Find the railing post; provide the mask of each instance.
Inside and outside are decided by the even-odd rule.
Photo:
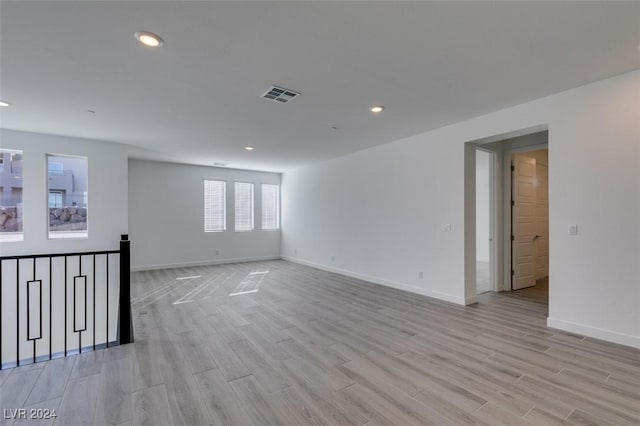
[[[120,244],[120,274],[119,319],[119,336],[120,344],[132,343],[134,340],[133,336],[131,307],[130,294],[130,242],[127,234],[122,234]]]

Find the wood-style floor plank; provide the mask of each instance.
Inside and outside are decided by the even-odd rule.
[[[10,373],[0,387],[0,407],[3,413],[2,420],[2,425],[11,423],[4,419],[4,410],[15,410],[23,408],[30,405],[25,402],[39,378],[41,374],[42,369],[21,372],[19,367],[12,370],[8,370]]]
[[[174,425],[165,386],[166,385],[162,384],[134,392],[133,396],[134,416],[133,425],[138,426],[165,426]]]
[[[48,361],[42,371],[29,396],[25,402],[26,405],[32,405],[40,402],[62,397],[66,390],[67,384],[75,363],[79,355],[75,355],[69,357]],[[11,392],[11,389],[7,388],[3,385],[2,392]]]
[[[100,375],[92,375],[76,379],[70,380],[68,384],[58,410],[58,416],[55,423],[62,425],[74,425],[81,426],[94,424],[95,409],[99,392]]]
[[[96,410],[96,424],[113,425],[118,425],[133,420],[133,379],[132,374],[133,368],[131,358],[127,357],[104,362],[102,372],[99,393]]]
[[[245,425],[249,426],[253,424],[243,407],[239,399],[235,397],[231,386],[217,369],[210,370],[195,374],[195,378],[210,416],[214,424],[219,425]]]

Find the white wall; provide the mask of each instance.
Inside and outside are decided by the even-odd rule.
[[[283,219],[282,254],[285,258],[362,277],[381,283],[459,303],[473,302],[473,275],[469,274],[469,259],[465,259],[465,226],[475,231],[475,221],[465,220],[465,202],[472,207],[476,203],[465,198],[465,143],[547,124],[549,130],[550,230],[550,326],[640,347],[640,103],[640,70],[425,133],[284,174],[282,188]],[[579,236],[567,236],[567,225],[578,224]],[[452,223],[452,232],[442,232],[443,223]]]
[[[139,160],[129,160],[129,217],[132,258],[132,269],[136,270],[252,260],[280,258],[280,231],[261,231],[261,183],[280,184],[281,174],[246,171],[222,168],[195,166]],[[227,180],[227,231],[204,233],[203,226],[203,179]],[[254,182],[255,230],[250,232],[234,232],[234,210],[233,187],[234,181]]]
[[[435,138],[424,145],[421,135],[406,140],[390,143],[318,165],[283,174],[282,191],[282,255],[287,258],[330,268],[376,282],[463,304],[464,295],[463,218],[463,190],[462,147],[444,139]],[[442,232],[442,224],[452,224],[452,232]],[[424,279],[418,278],[421,271]]]
[[[490,234],[490,164],[491,154],[477,149],[476,154],[476,260],[488,263],[490,255],[490,244],[489,240]]]
[[[128,230],[127,205],[127,190],[128,172],[126,147],[118,144],[82,139],[23,132],[0,129],[0,146],[5,149],[17,149],[23,151],[23,211],[24,241],[4,242],[0,245],[1,256],[27,254],[118,249],[120,234],[126,234]],[[46,154],[53,154],[88,157],[88,182],[89,188],[88,237],[79,239],[48,239],[48,207]]]

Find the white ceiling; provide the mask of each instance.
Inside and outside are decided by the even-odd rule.
[[[281,171],[353,152],[635,69],[640,68],[640,3],[602,2],[468,2],[255,2],[14,2],[0,2],[0,97],[15,104],[2,110],[0,126],[4,128],[98,139],[129,144],[132,157],[209,165],[228,161],[229,167]],[[259,98],[273,83],[303,93],[286,105]],[[154,31],[163,37],[166,45],[156,50],[139,46],[133,35],[138,30]],[[366,108],[379,102],[388,108],[382,115],[372,116]],[[253,153],[242,150],[245,145],[255,145]]]

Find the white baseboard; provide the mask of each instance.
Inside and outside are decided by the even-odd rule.
[[[164,269],[169,269],[185,267],[218,265],[223,264],[238,263],[273,260],[280,260],[281,256],[266,256],[262,257],[236,258],[220,259],[178,263],[164,264],[152,265],[132,266],[130,271],[134,272]]]
[[[556,329],[582,335],[615,343],[640,349],[640,336],[634,336],[612,331],[572,322],[549,317],[547,320],[547,326]]]
[[[351,271],[333,267],[308,261],[293,257],[285,256],[280,257],[284,260],[327,271],[366,281],[376,284],[401,290],[449,302],[460,305],[466,305],[474,303],[477,301],[475,297],[464,299],[464,298],[441,292],[433,291],[410,285],[388,280]]]

